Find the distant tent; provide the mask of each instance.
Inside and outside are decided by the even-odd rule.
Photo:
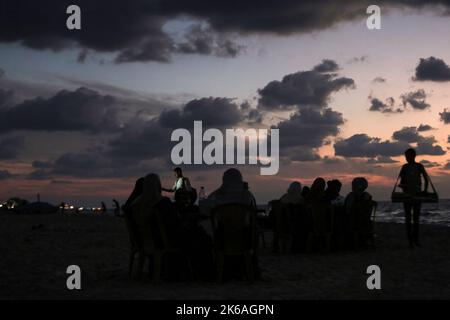
[[[48,214],[57,213],[59,210],[59,208],[48,203],[44,202],[33,202],[35,203],[31,203],[21,206],[13,211],[18,214]]]

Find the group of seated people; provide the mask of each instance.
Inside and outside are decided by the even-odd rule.
[[[211,228],[210,215],[218,206],[229,204],[241,204],[256,209],[256,201],[240,171],[234,168],[229,169],[224,172],[221,186],[207,197],[195,205],[195,196],[192,198],[192,188],[187,178],[183,177],[181,169],[175,168],[176,181],[172,189],[162,189],[160,178],[157,174],[153,173],[137,180],[133,191],[122,208],[126,217],[130,217],[137,213],[145,215],[155,209],[162,213],[165,232],[171,246],[179,248],[188,259],[188,263],[184,264],[177,260],[167,260],[163,271],[163,278],[179,280],[188,277],[187,269],[194,274],[194,278],[200,280],[213,280],[215,274],[213,230],[207,230]],[[311,227],[311,219],[298,219],[306,211],[305,218],[315,213],[307,211],[316,204],[321,204],[334,208],[335,213],[344,216],[351,213],[353,209],[360,201],[372,198],[366,191],[368,184],[365,178],[355,178],[352,184],[352,192],[344,199],[340,194],[342,184],[337,180],[332,180],[327,183],[323,178],[317,178],[310,188],[301,186],[300,182],[293,182],[286,193],[279,201],[282,207],[291,208],[292,230],[294,237]],[[244,272],[245,267],[238,261],[228,261],[228,278],[239,278]],[[256,249],[253,259],[256,277],[259,278],[258,260]],[[163,196],[162,191],[175,192],[175,203],[167,197]],[[156,245],[163,245],[161,241],[155,240]],[[154,229],[151,234],[158,234],[158,230]],[[341,228],[335,226],[334,233]]]
[[[362,204],[369,204],[363,210],[371,210],[373,205],[372,196],[366,191],[368,187],[368,181],[361,176],[352,180],[352,191],[345,197],[341,196],[342,183],[336,179],[326,182],[324,178],[316,178],[310,187],[302,187],[301,182],[292,182],[287,191],[279,200],[271,201],[271,218],[274,230],[274,250],[279,251],[278,233],[288,233],[292,240],[290,251],[299,252],[308,250],[308,237],[318,228],[313,223],[323,223],[328,225],[324,226],[323,234],[331,234],[331,249],[347,249],[351,246],[355,247],[355,237],[359,237],[358,229],[362,224],[366,227],[371,225],[371,212],[367,212],[363,217],[360,213]],[[315,215],[318,215],[322,207],[327,213],[325,221],[315,221]],[[285,213],[284,227],[277,223],[277,214],[282,214]],[[359,246],[366,246],[369,239],[357,239]]]
[[[195,278],[201,280],[211,280],[214,276],[213,246],[212,231],[207,229],[209,225],[208,213],[218,206],[229,203],[256,206],[255,198],[248,189],[239,170],[232,168],[224,172],[222,185],[201,203],[201,209],[194,203],[195,199],[190,196],[192,189],[188,179],[183,177],[180,168],[175,168],[176,182],[172,189],[162,189],[160,178],[157,174],[152,173],[136,181],[135,188],[122,208],[126,217],[130,217],[135,213],[145,214],[155,208],[162,213],[166,235],[170,240],[171,246],[180,248],[184,255],[188,257],[190,272],[194,273]],[[177,261],[166,264],[164,278],[178,279],[186,277],[187,270],[179,270],[188,267]],[[162,195],[162,191],[175,192],[175,202]],[[239,277],[239,273],[232,273],[233,269],[240,269],[232,261],[229,276],[233,277]],[[257,259],[255,255],[254,263],[257,268]],[[153,234],[157,234],[159,230],[153,230]]]

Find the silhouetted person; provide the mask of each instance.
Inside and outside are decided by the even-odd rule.
[[[311,189],[306,198],[305,201],[307,204],[320,203],[324,202],[324,201],[326,182],[323,178],[319,177],[320,178],[315,179],[311,187]]]
[[[134,189],[125,203],[122,207],[122,212],[123,210],[124,214],[129,215],[131,212],[131,207],[133,202],[142,194],[143,190],[143,186],[144,178],[142,177],[136,181]]]
[[[107,208],[105,203],[102,201],[101,204],[101,209],[102,213],[106,213],[107,212]]]
[[[111,200],[113,201],[114,213],[115,216],[119,216],[120,214],[120,206],[119,202],[115,199]]]
[[[399,187],[403,190],[403,192],[410,196],[410,199],[404,201],[405,220],[407,235],[410,247],[419,246],[419,223],[421,208],[421,202],[413,198],[422,192],[422,178],[424,179],[425,185],[424,191],[428,192],[429,178],[423,165],[415,161],[416,157],[416,151],[411,148],[405,151],[405,156],[407,163],[402,167],[399,175],[400,179]]]
[[[367,192],[366,191],[368,187],[368,180],[363,177],[358,177],[352,180],[352,190],[347,196],[345,200],[345,205],[346,213],[349,214],[352,212],[353,208],[354,205],[361,202],[362,201],[367,200],[371,200],[372,196]]]
[[[342,184],[339,180],[335,179],[327,182],[327,188],[325,191],[325,201],[330,204],[334,206],[343,206],[344,204],[344,198],[340,195],[341,187],[342,189]]]
[[[183,206],[187,206],[193,204],[192,193],[193,190],[190,183],[189,179],[183,176],[182,170],[179,166],[174,169],[175,181],[173,187],[170,189],[162,188],[162,190],[171,193],[175,193],[175,200],[177,204]]]
[[[304,202],[304,199],[302,195],[302,186],[300,182],[295,181],[291,183],[286,193],[280,198],[281,203],[286,204],[300,204]]]
[[[225,171],[223,175],[222,181],[222,185],[216,190],[210,194],[205,203],[208,207],[212,208],[219,205],[223,204],[232,203],[244,204],[252,206],[256,203],[255,199],[253,195],[250,191],[245,189],[243,178],[240,171],[234,168],[232,168]]]
[[[301,194],[304,200],[305,198],[306,200],[306,198],[308,195],[310,191],[310,187],[306,186],[304,186],[302,190]]]

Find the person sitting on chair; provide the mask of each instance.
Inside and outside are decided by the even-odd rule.
[[[256,202],[254,196],[250,191],[245,189],[245,186],[241,172],[237,169],[231,168],[226,170],[223,175],[222,184],[219,188],[209,195],[205,204],[211,208],[223,204],[233,203],[238,204],[243,204],[251,206],[254,206]]]

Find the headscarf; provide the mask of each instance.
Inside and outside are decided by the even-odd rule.
[[[230,168],[224,172],[222,180],[222,185],[208,197],[204,205],[208,207],[213,207],[221,204],[234,203],[240,203],[244,204],[251,205],[255,202],[254,197],[250,191],[245,189],[244,184],[243,178],[241,173],[238,169]]]
[[[143,185],[144,179],[145,178],[141,177],[136,182],[133,190],[129,197],[125,203],[122,207],[123,212],[126,214],[130,214],[131,212],[131,207],[136,199],[142,194],[143,190]]]
[[[230,168],[224,172],[222,180],[222,185],[219,189],[226,190],[244,190],[244,185],[243,178],[241,172],[237,169],[234,168]]]
[[[295,204],[300,202],[303,200],[302,193],[302,186],[300,182],[295,181],[291,183],[288,189],[286,194],[282,196],[280,200],[281,200],[282,203],[293,203]]]
[[[160,179],[158,175],[153,173],[149,173],[144,179],[143,182],[143,187],[142,194],[135,200],[133,204],[138,204],[136,203],[148,205],[152,206],[156,204],[162,199],[161,190],[161,183]]]

